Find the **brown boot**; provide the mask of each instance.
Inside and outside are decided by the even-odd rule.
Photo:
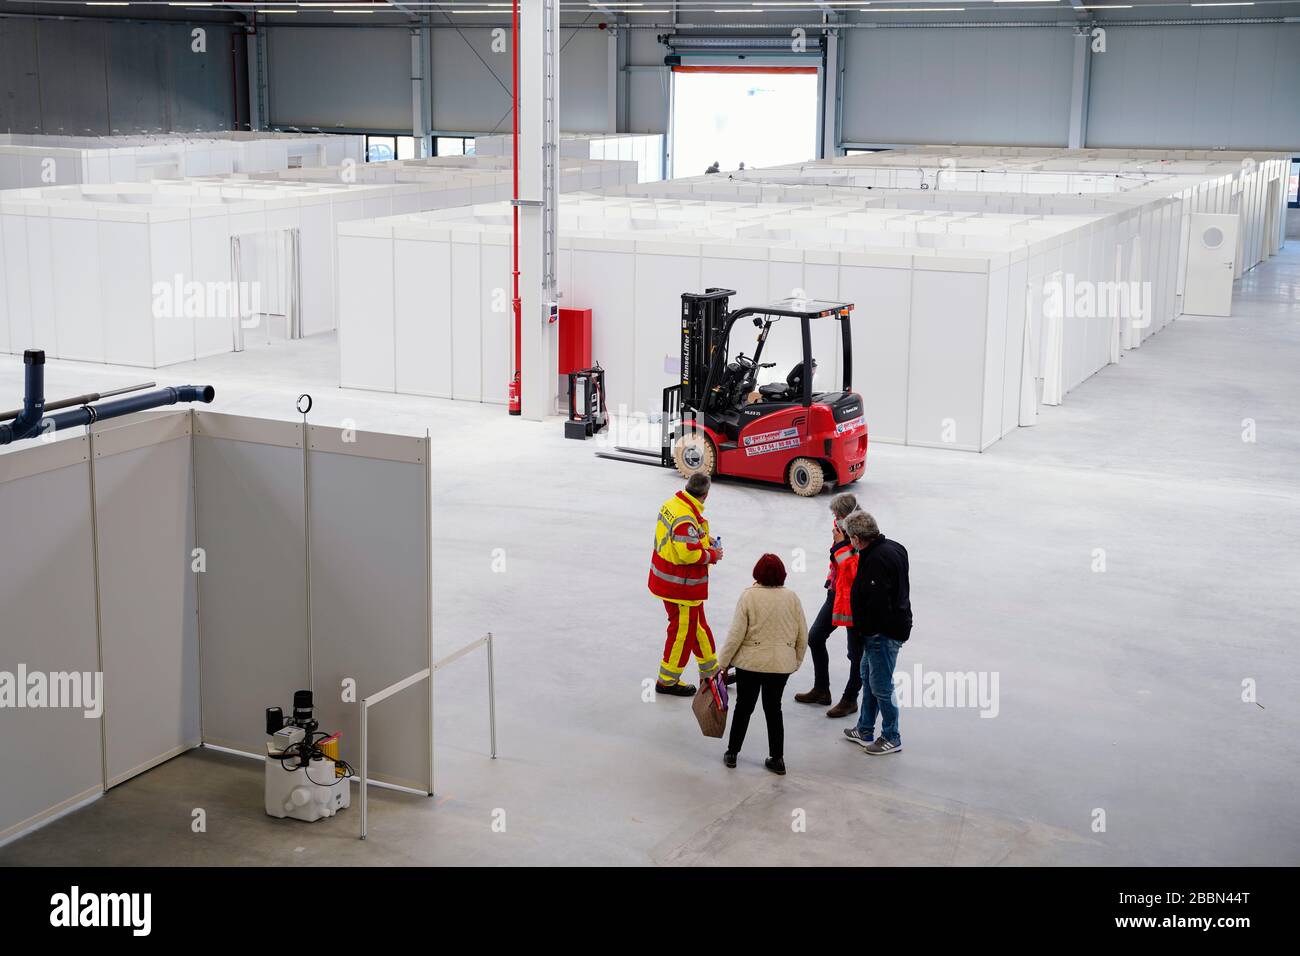
[[[805,693],[799,693],[794,696],[794,700],[800,703],[816,705],[830,705],[832,698],[828,689],[822,689],[814,688]]]
[[[858,714],[858,706],[856,698],[852,699],[848,698],[842,698],[837,704],[826,712],[827,718],[840,718],[852,715]]]

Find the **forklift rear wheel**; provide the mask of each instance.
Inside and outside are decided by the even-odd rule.
[[[685,477],[701,473],[713,478],[716,471],[716,453],[712,442],[707,435],[696,433],[689,433],[679,437],[673,446],[673,461],[680,474]]]
[[[803,457],[795,459],[790,466],[788,480],[790,488],[797,494],[801,496],[810,497],[818,495],[823,487],[825,479],[823,467],[818,461]]]

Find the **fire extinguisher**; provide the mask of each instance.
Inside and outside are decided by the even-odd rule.
[[[520,378],[520,373],[516,371],[509,384],[508,389],[508,414],[516,416],[521,415]]]

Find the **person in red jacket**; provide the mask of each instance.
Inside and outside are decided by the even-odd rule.
[[[858,695],[861,689],[860,664],[863,644],[853,629],[850,596],[858,560],[843,526],[844,519],[858,508],[855,496],[847,492],[833,497],[830,507],[834,520],[828,576],[825,583],[826,599],[809,632],[809,646],[814,666],[814,686],[810,691],[794,695],[797,702],[823,706],[831,704],[827,641],[837,627],[845,628],[849,661],[851,665],[849,678],[839,702],[827,711],[827,717],[838,718],[856,714],[858,710]]]

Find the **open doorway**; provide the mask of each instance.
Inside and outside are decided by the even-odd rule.
[[[296,228],[247,233],[231,236],[231,271],[235,293],[232,297],[231,318],[235,352],[246,348],[268,346],[287,340],[301,338],[301,262],[300,231]]]
[[[677,66],[673,68],[672,177],[701,175],[716,164],[721,173],[733,172],[743,163],[746,169],[794,163],[815,158],[817,151],[819,77],[817,67]]]

